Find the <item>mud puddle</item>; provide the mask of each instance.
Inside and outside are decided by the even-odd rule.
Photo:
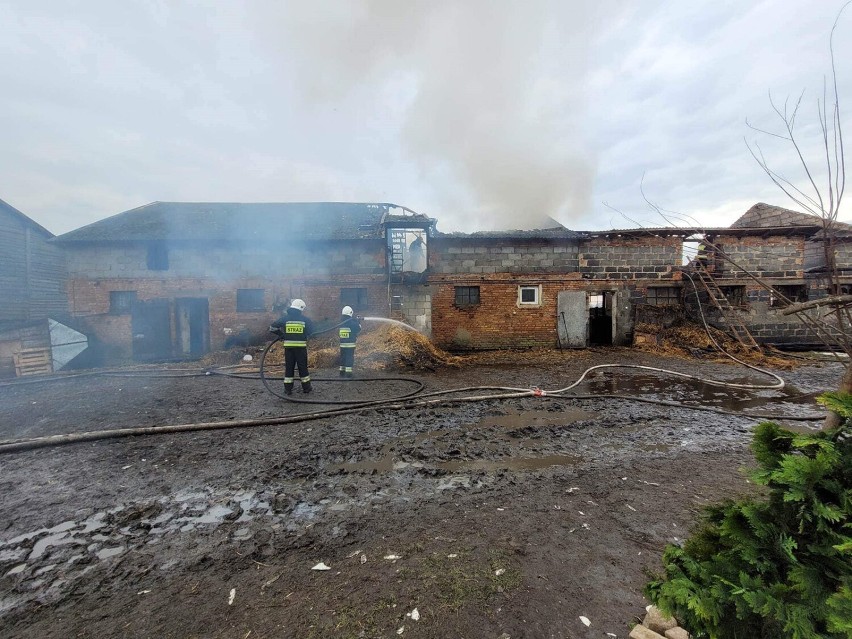
[[[600,373],[596,378],[586,381],[575,389],[578,393],[601,394],[618,394],[672,401],[679,401],[686,404],[709,406],[737,412],[749,408],[757,408],[788,403],[814,405],[814,397],[816,393],[803,393],[795,387],[788,384],[782,389],[745,389],[716,386],[689,379],[642,374],[636,375],[620,375],[616,377]],[[761,385],[769,383],[767,379],[744,379],[728,380],[733,383]]]

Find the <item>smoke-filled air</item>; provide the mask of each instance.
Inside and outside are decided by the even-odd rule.
[[[540,228],[551,224],[549,216],[569,224],[573,216],[587,212],[595,171],[594,153],[585,135],[587,52],[605,10],[602,3],[541,0],[525,3],[489,2],[365,0],[343,3],[328,1],[286,4],[286,8],[270,6],[257,26],[264,42],[276,47],[290,78],[295,69],[303,98],[308,104],[323,108],[354,99],[376,100],[391,119],[398,118],[403,151],[437,190],[435,200],[441,204],[443,219],[455,218],[455,224],[472,228]]]

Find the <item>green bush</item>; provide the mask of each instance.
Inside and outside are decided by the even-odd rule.
[[[831,393],[819,398],[822,403],[845,418],[845,423],[835,430],[799,435],[770,422],[758,425],[751,445],[759,466],[752,476],[756,482],[767,487],[763,497],[729,502],[706,509],[702,525],[681,547],[669,545],[663,555],[664,575],[648,584],[645,594],[664,611],[675,616],[694,637],[716,639],[783,639],[852,638],[852,443],[852,394]]]

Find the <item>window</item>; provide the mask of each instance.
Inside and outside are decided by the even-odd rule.
[[[603,293],[588,293],[588,306],[590,309],[597,308],[603,308],[605,301],[605,297]]]
[[[646,298],[647,304],[657,306],[675,306],[680,305],[680,289],[676,287],[656,287],[647,289]]]
[[[746,301],[745,286],[723,286],[719,288],[732,306],[746,306]]]
[[[236,308],[237,312],[264,312],[266,309],[264,299],[264,289],[237,289]]]
[[[367,288],[341,288],[340,293],[340,304],[343,306],[350,306],[356,311],[366,310],[368,303]]]
[[[455,306],[460,307],[466,307],[475,306],[480,303],[480,286],[455,286]]]
[[[168,248],[164,242],[155,242],[148,245],[147,254],[147,266],[149,270],[169,270],[169,261]]]
[[[393,295],[391,298],[391,311],[402,311],[403,307],[403,300],[402,296],[398,295]]]
[[[791,303],[799,303],[808,301],[808,295],[807,288],[803,285],[778,285],[773,287],[773,291],[770,294],[770,306],[776,308],[788,306],[788,302],[783,299],[782,296],[790,300]]]
[[[540,293],[541,291],[540,286],[518,286],[518,304],[524,306],[536,306],[540,305]]]
[[[136,291],[110,291],[110,314],[122,315],[131,313],[133,303],[136,301]]]

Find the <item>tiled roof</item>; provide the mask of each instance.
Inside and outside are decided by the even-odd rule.
[[[156,202],[115,215],[56,237],[57,242],[170,241],[192,240],[197,241],[286,242],[292,240],[337,240],[382,238],[381,222],[386,213],[406,214],[399,206],[385,203],[349,203],[327,202],[289,203],[225,203]],[[411,219],[419,221],[430,219],[418,214],[410,214]]]
[[[754,205],[736,221],[732,224],[730,228],[754,228],[796,226],[822,226],[823,219],[811,214],[794,211],[781,207],[760,202]],[[840,222],[835,222],[836,228],[852,229],[850,225]]]

